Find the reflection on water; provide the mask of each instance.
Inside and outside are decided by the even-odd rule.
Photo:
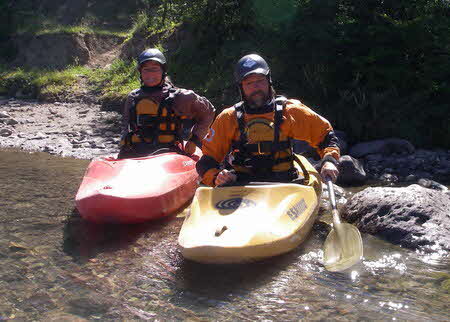
[[[310,239],[291,253],[256,263],[241,265],[203,265],[183,260],[177,248],[177,236],[183,219],[175,216],[160,221],[136,225],[94,225],[82,220],[75,209],[73,199],[88,161],[56,158],[45,154],[31,154],[0,151],[0,288],[4,290],[0,296],[0,319],[51,320],[74,320],[78,319],[125,320],[167,319],[174,320],[253,320],[257,319],[280,320],[320,319],[359,320],[449,320],[450,263],[448,253],[437,250],[435,254],[422,254],[400,248],[368,235],[363,235],[365,256],[363,262],[343,273],[326,272],[321,264],[322,254],[321,247],[328,231],[321,224],[316,225]]]

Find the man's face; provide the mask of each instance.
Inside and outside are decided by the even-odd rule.
[[[249,106],[253,108],[257,108],[262,107],[265,105],[269,98],[269,81],[265,75],[257,74],[251,74],[243,79],[242,83],[242,87],[243,93]]]
[[[149,86],[150,87],[159,85],[161,83],[163,71],[161,66],[158,62],[152,61],[148,61],[142,64],[140,71],[142,80],[143,81],[145,86]]]

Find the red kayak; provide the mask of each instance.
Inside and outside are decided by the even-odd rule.
[[[198,147],[196,153],[191,157],[173,152],[167,152],[145,157],[125,159],[103,158],[93,161],[89,164],[76,196],[76,206],[82,217],[90,221],[99,222],[136,223],[159,218],[173,213],[185,205],[193,196],[199,184],[199,178],[195,165],[202,154]]]

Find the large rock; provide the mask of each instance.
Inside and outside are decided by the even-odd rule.
[[[399,154],[409,154],[414,153],[415,150],[413,145],[408,141],[403,139],[393,138],[382,140],[378,140],[360,143],[357,144],[351,147],[349,153],[352,157],[359,158],[363,157],[370,154],[379,154],[388,155],[396,153]]]
[[[450,222],[450,194],[422,187],[415,184],[401,188],[368,188],[354,195],[342,209],[343,218],[351,223],[355,223],[361,231],[382,237],[391,242],[410,248],[432,249],[435,245],[439,245],[442,249],[450,250],[450,236],[449,232]]]
[[[363,166],[360,161],[348,155],[345,155],[340,158],[339,170],[339,174],[337,182],[338,184],[347,185],[360,185],[365,182],[367,177],[365,172]]]

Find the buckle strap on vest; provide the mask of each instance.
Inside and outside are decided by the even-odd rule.
[[[248,140],[246,134],[246,127],[243,107],[244,103],[240,102],[234,105],[235,111],[236,109],[238,125],[240,133],[240,138],[239,142],[242,144],[246,144]]]

